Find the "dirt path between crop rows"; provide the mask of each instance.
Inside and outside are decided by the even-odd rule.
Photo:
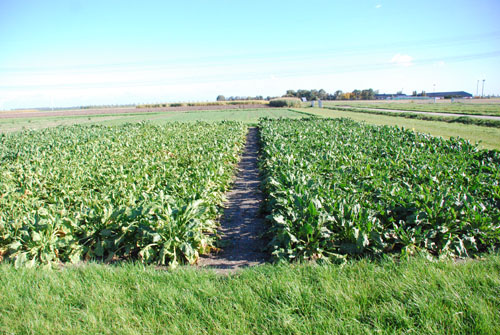
[[[198,267],[214,268],[218,273],[229,273],[241,268],[257,265],[266,262],[268,256],[262,251],[266,243],[261,237],[265,230],[265,223],[260,211],[260,207],[263,200],[263,196],[259,188],[260,181],[257,160],[259,145],[259,137],[258,128],[249,128],[246,145],[238,167],[238,172],[232,189],[227,195],[228,199],[219,231],[223,235],[221,243],[223,249],[218,253],[200,257]]]

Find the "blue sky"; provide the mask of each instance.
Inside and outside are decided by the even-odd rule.
[[[124,0],[76,1],[46,1],[1,0],[0,5],[0,109],[31,107],[183,101],[212,101],[219,95],[282,95],[288,89],[324,89],[329,92],[371,88],[384,92],[395,92],[464,90],[475,94],[477,81],[485,79],[485,94],[500,94],[500,1],[421,1],[417,2],[389,0],[344,1],[236,1],[128,1]]]

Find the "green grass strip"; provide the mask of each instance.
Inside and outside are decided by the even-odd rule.
[[[401,117],[411,119],[415,119],[427,121],[439,121],[449,123],[458,123],[475,125],[487,127],[500,128],[500,120],[485,119],[466,117],[468,116],[458,117],[436,116],[432,115],[420,114],[408,112],[395,112],[379,111],[363,109],[355,108],[329,107],[323,107],[332,110],[347,111],[351,112],[372,114],[390,116]]]
[[[183,268],[170,272],[137,265],[121,265],[117,267],[94,265],[68,267],[58,271],[49,271],[42,269],[16,269],[7,265],[0,266],[0,334],[409,334],[497,334],[500,324],[500,256],[487,256],[485,260],[456,263],[451,261],[433,262],[417,258],[397,264],[392,261],[374,263],[365,260],[349,263],[342,267],[310,265],[282,266],[266,266],[250,269],[233,276],[219,276],[212,272]]]
[[[309,118],[318,118],[318,115],[311,113],[295,109],[288,109],[288,111],[289,111],[300,114],[307,116]]]

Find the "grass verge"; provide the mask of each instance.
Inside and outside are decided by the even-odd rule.
[[[451,123],[458,123],[481,126],[487,127],[500,128],[500,121],[498,120],[484,119],[467,117],[467,116],[456,117],[450,116],[441,116],[425,114],[420,114],[409,112],[394,112],[370,110],[365,109],[353,108],[331,107],[324,107],[326,108],[334,110],[373,114],[380,115],[401,117],[405,118],[421,120],[428,121],[437,121]]]
[[[451,103],[451,100],[441,100],[435,103],[432,101],[416,101],[406,102],[402,100],[398,101],[390,100],[378,100],[366,101],[360,100],[340,101],[324,101],[324,106],[331,107],[342,106],[346,106],[362,108],[374,108],[398,110],[416,111],[445,113],[449,113],[469,115],[479,115],[500,116],[500,105],[498,100],[494,99],[480,99],[478,100],[474,99],[467,102],[461,102]]]
[[[232,276],[219,276],[212,272],[185,267],[169,272],[139,265],[123,264],[116,267],[91,264],[54,271],[40,269],[15,269],[8,264],[0,265],[0,334],[117,334],[370,334],[374,333],[389,334],[495,334],[500,326],[500,256],[488,255],[484,260],[460,262],[446,261],[432,262],[420,257],[398,263],[388,260],[378,263],[365,260],[350,262],[343,266],[295,265],[270,265],[249,269]]]

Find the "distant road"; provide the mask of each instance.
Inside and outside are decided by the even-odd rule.
[[[479,115],[463,114],[450,113],[430,112],[419,111],[399,110],[390,109],[374,108],[355,107],[351,106],[343,105],[336,106],[338,107],[362,110],[377,111],[381,111],[395,113],[409,113],[429,115],[455,117],[466,117],[482,119],[500,120],[500,116]],[[336,107],[329,106],[331,109]]]
[[[215,110],[240,109],[270,108],[268,105],[260,104],[246,104],[242,105],[223,105],[201,106],[166,107],[156,108],[136,108],[132,107],[118,108],[107,108],[85,109],[60,110],[54,111],[10,111],[0,112],[0,118],[27,118],[46,117],[69,116],[105,115],[110,114],[122,114],[145,113],[153,113],[175,111],[192,111]]]

